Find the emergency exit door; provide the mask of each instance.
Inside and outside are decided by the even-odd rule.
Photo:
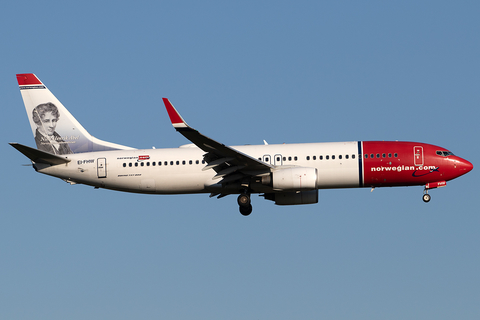
[[[98,158],[97,161],[97,172],[98,178],[106,178],[107,175],[106,170],[106,158]]]

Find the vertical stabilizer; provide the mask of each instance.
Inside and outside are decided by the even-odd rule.
[[[62,104],[34,74],[17,74],[17,78],[29,121],[35,138],[37,149],[54,154],[67,154],[111,150],[132,150],[132,148],[100,140],[90,135]]]

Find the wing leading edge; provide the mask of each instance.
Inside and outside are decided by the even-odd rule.
[[[237,150],[214,140],[202,134],[188,125],[171,103],[167,98],[163,98],[166,109],[174,128],[199,148],[206,152],[204,159],[207,163],[203,170],[214,169],[217,173],[213,179],[224,178],[219,182],[220,184],[237,181],[247,177],[263,175],[271,172],[275,167],[267,163],[263,162]]]

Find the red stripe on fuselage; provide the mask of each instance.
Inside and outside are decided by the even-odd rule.
[[[430,182],[445,181],[453,179],[463,174],[457,170],[457,164],[464,160],[455,156],[451,156],[445,157],[437,155],[436,151],[448,151],[444,148],[424,143],[408,142],[365,141],[363,147],[364,185],[373,187],[390,186],[423,185]]]

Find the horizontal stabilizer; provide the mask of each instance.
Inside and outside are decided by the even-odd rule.
[[[19,151],[27,157],[32,161],[36,163],[44,163],[54,165],[64,164],[72,161],[67,158],[48,153],[37,149],[33,148],[17,143],[8,143],[13,147]]]

